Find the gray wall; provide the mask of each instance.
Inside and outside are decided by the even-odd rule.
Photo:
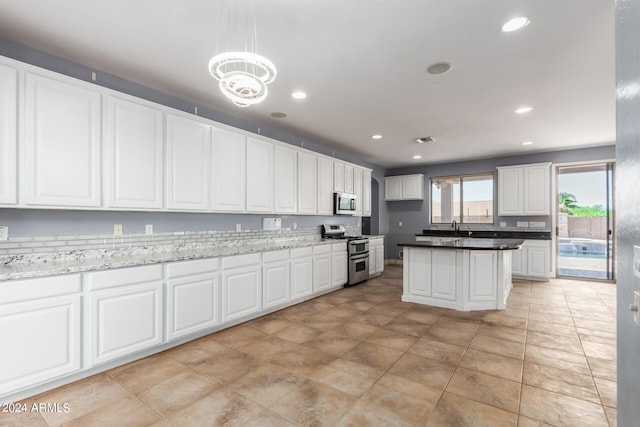
[[[131,224],[132,232],[140,232],[140,226],[144,230],[144,223],[152,223],[157,231],[173,231],[219,229],[235,229],[235,224],[242,223],[244,228],[249,227],[255,229],[256,224],[261,224],[261,216],[252,215],[196,214],[162,213],[152,212],[137,213],[131,212],[89,212],[79,211],[71,212],[0,209],[0,225],[9,225],[10,236],[36,235],[43,231],[46,235],[67,234],[72,229],[92,228],[91,232],[104,232],[112,229],[114,223]],[[372,179],[379,183],[383,182],[385,169],[377,165],[369,163],[353,155],[331,148],[325,143],[244,119],[238,116],[233,116],[197,104],[199,116],[298,146],[372,169]],[[94,70],[77,63],[71,62],[4,39],[0,39],[0,55],[73,77],[91,83],[91,75]],[[145,87],[122,78],[97,71],[96,84],[192,114],[196,105],[188,100],[183,100],[159,91]],[[379,214],[372,218],[372,229],[384,234],[388,226],[388,217],[382,196],[377,194],[378,205],[373,210]],[[299,220],[308,227],[328,222],[341,222],[353,225],[360,220],[347,220],[345,216],[335,217],[310,216]],[[297,216],[290,220],[283,217],[283,227],[294,223]],[[378,185],[379,191],[383,191],[383,185]]]
[[[640,292],[640,276],[634,274],[633,251],[634,245],[640,246],[640,93],[639,88],[640,76],[640,3],[636,0],[616,0],[616,36],[617,127],[616,164],[617,189],[616,191],[618,267],[617,292],[617,362],[618,374],[617,413],[619,426],[637,426],[640,420],[640,326],[634,324],[631,312],[627,309],[633,300],[632,296],[634,291]]]
[[[489,159],[413,167],[389,170],[387,176],[421,173],[425,175],[425,199],[420,201],[406,201],[386,202],[388,211],[389,227],[386,243],[386,258],[398,258],[397,244],[401,242],[413,241],[416,234],[431,226],[429,222],[429,181],[431,177],[496,172],[496,167],[501,166],[546,162],[559,163],[565,163],[585,161],[597,161],[615,158],[615,145],[571,150],[556,151],[519,156],[513,156]],[[517,221],[546,221],[547,229],[551,227],[551,216],[535,217],[499,217],[495,215],[494,220],[494,225],[499,225],[500,221],[506,221],[508,227],[515,227]],[[494,195],[497,194],[497,179],[494,179]],[[497,200],[494,196],[494,212],[497,213]]]

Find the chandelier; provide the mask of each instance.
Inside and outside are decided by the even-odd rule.
[[[236,105],[242,107],[257,104],[266,99],[268,92],[267,85],[275,80],[277,72],[273,63],[266,58],[256,53],[257,47],[257,34],[252,0],[222,0],[223,5],[221,17],[228,19],[218,27],[221,32],[218,42],[218,54],[211,58],[208,65],[211,75],[218,81],[221,92]],[[226,5],[236,10],[224,10]]]

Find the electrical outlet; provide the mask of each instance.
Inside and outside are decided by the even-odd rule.
[[[8,239],[8,227],[6,226],[0,226],[0,241],[7,241]]]
[[[293,229],[296,230],[297,230],[297,224],[295,221],[293,224]]]
[[[145,227],[145,234],[148,235],[152,235],[153,233],[153,225],[151,224],[146,224]]]
[[[121,224],[114,224],[113,233],[114,237],[121,237],[123,234],[123,225]]]
[[[237,223],[236,226],[236,231],[238,232],[242,231],[242,225],[241,223]]]
[[[401,221],[399,221],[398,226],[401,227],[403,226],[403,222]]]
[[[500,223],[500,227],[506,227],[507,225],[508,224],[504,221],[501,221]]]

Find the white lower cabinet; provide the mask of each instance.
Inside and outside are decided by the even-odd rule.
[[[513,277],[536,280],[548,281],[550,277],[550,251],[551,253],[550,241],[546,240],[525,240],[525,242],[520,250],[513,251],[512,264],[512,273]]]
[[[332,244],[332,251],[331,249],[332,259],[331,267],[332,273],[332,287],[340,287],[348,282],[348,256],[346,242],[341,242]]]
[[[263,253],[263,265],[262,269],[263,279],[263,309],[265,310],[287,305],[291,299],[289,249],[276,251]]]
[[[84,341],[86,367],[90,367],[152,347],[163,342],[163,277],[161,264],[149,266],[128,268],[85,274],[85,280],[88,292],[84,316],[85,320]]]
[[[11,281],[0,283],[0,331],[2,331],[2,351],[0,351],[0,402],[9,402],[2,396],[79,371],[81,367],[81,283],[79,274],[46,278]]]
[[[291,297],[292,301],[298,301],[306,298],[313,294],[313,247],[304,247],[302,248],[291,249],[290,253],[291,271]]]
[[[472,302],[496,301],[498,289],[495,284],[499,282],[497,277],[498,271],[497,266],[498,264],[497,259],[498,253],[494,251],[470,251],[469,256],[470,270],[469,277],[470,284],[469,291],[469,300]]]
[[[370,277],[379,276],[384,270],[384,237],[375,237],[369,239],[369,273]]]
[[[221,277],[222,293],[222,322],[224,323],[248,317],[262,311],[262,286],[261,253],[253,253],[255,254],[240,255],[222,258],[222,273]]]
[[[456,292],[458,271],[458,265],[457,261],[458,255],[458,251],[432,251],[431,258],[432,265],[431,270],[432,294],[433,297],[441,300],[456,301],[457,296]]]
[[[331,244],[324,245],[313,246],[313,292],[318,293],[323,292],[332,288],[331,257]]]
[[[170,263],[166,265],[166,317],[165,328],[167,340],[172,340],[193,333],[214,327],[220,322],[218,258]]]

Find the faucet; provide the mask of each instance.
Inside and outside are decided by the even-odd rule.
[[[451,225],[454,230],[455,231],[459,231],[459,227],[456,221],[457,220],[453,220]]]

